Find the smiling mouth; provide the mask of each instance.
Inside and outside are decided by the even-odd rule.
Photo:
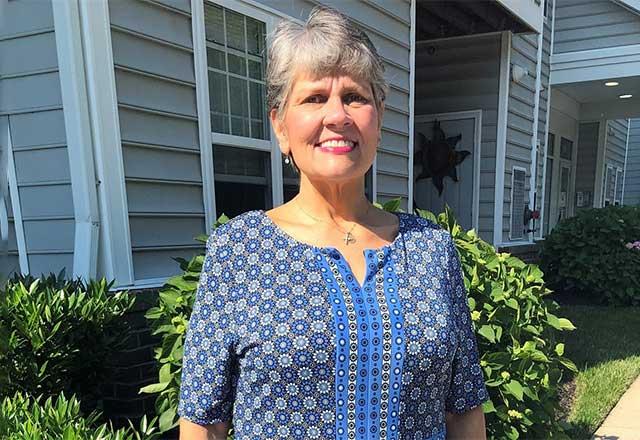
[[[359,143],[353,141],[347,140],[328,140],[315,145],[318,147],[325,149],[338,149],[342,150],[347,149],[351,150],[355,148]]]

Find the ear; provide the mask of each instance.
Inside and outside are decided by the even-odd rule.
[[[283,154],[288,155],[290,151],[288,140],[283,122],[280,119],[277,114],[277,109],[272,109],[269,114],[272,126],[277,139],[281,150]]]

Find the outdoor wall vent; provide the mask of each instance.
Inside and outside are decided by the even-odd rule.
[[[524,78],[528,76],[528,70],[525,68],[517,64],[513,64],[512,66],[511,73],[512,80],[517,83],[522,84],[524,80]]]

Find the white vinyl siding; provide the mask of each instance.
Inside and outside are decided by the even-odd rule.
[[[50,1],[33,2],[23,1],[11,1],[3,6],[3,25],[0,29],[0,59],[11,61],[0,63],[0,117],[6,117],[10,129],[17,194],[13,194],[15,200],[19,200],[22,217],[21,229],[24,234],[24,250],[29,272],[36,276],[66,269],[67,276],[73,274],[74,231],[75,227],[69,163],[67,150],[52,8]],[[13,212],[16,208],[8,200],[9,240],[9,264],[14,270],[18,268],[18,243],[16,238]]]
[[[623,201],[625,205],[640,206],[640,119],[631,119],[626,166],[624,173],[624,199]]]
[[[183,0],[166,3],[136,0],[128,1],[117,0],[109,2],[109,9],[124,169],[134,274],[136,282],[166,277],[181,272],[173,257],[189,258],[202,249],[202,245],[192,238],[206,231],[199,147],[190,5],[189,0]]]

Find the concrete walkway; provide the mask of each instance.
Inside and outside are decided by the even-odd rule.
[[[625,393],[617,404],[612,410],[603,423],[596,432],[593,438],[595,440],[640,440],[640,377],[639,376]]]

